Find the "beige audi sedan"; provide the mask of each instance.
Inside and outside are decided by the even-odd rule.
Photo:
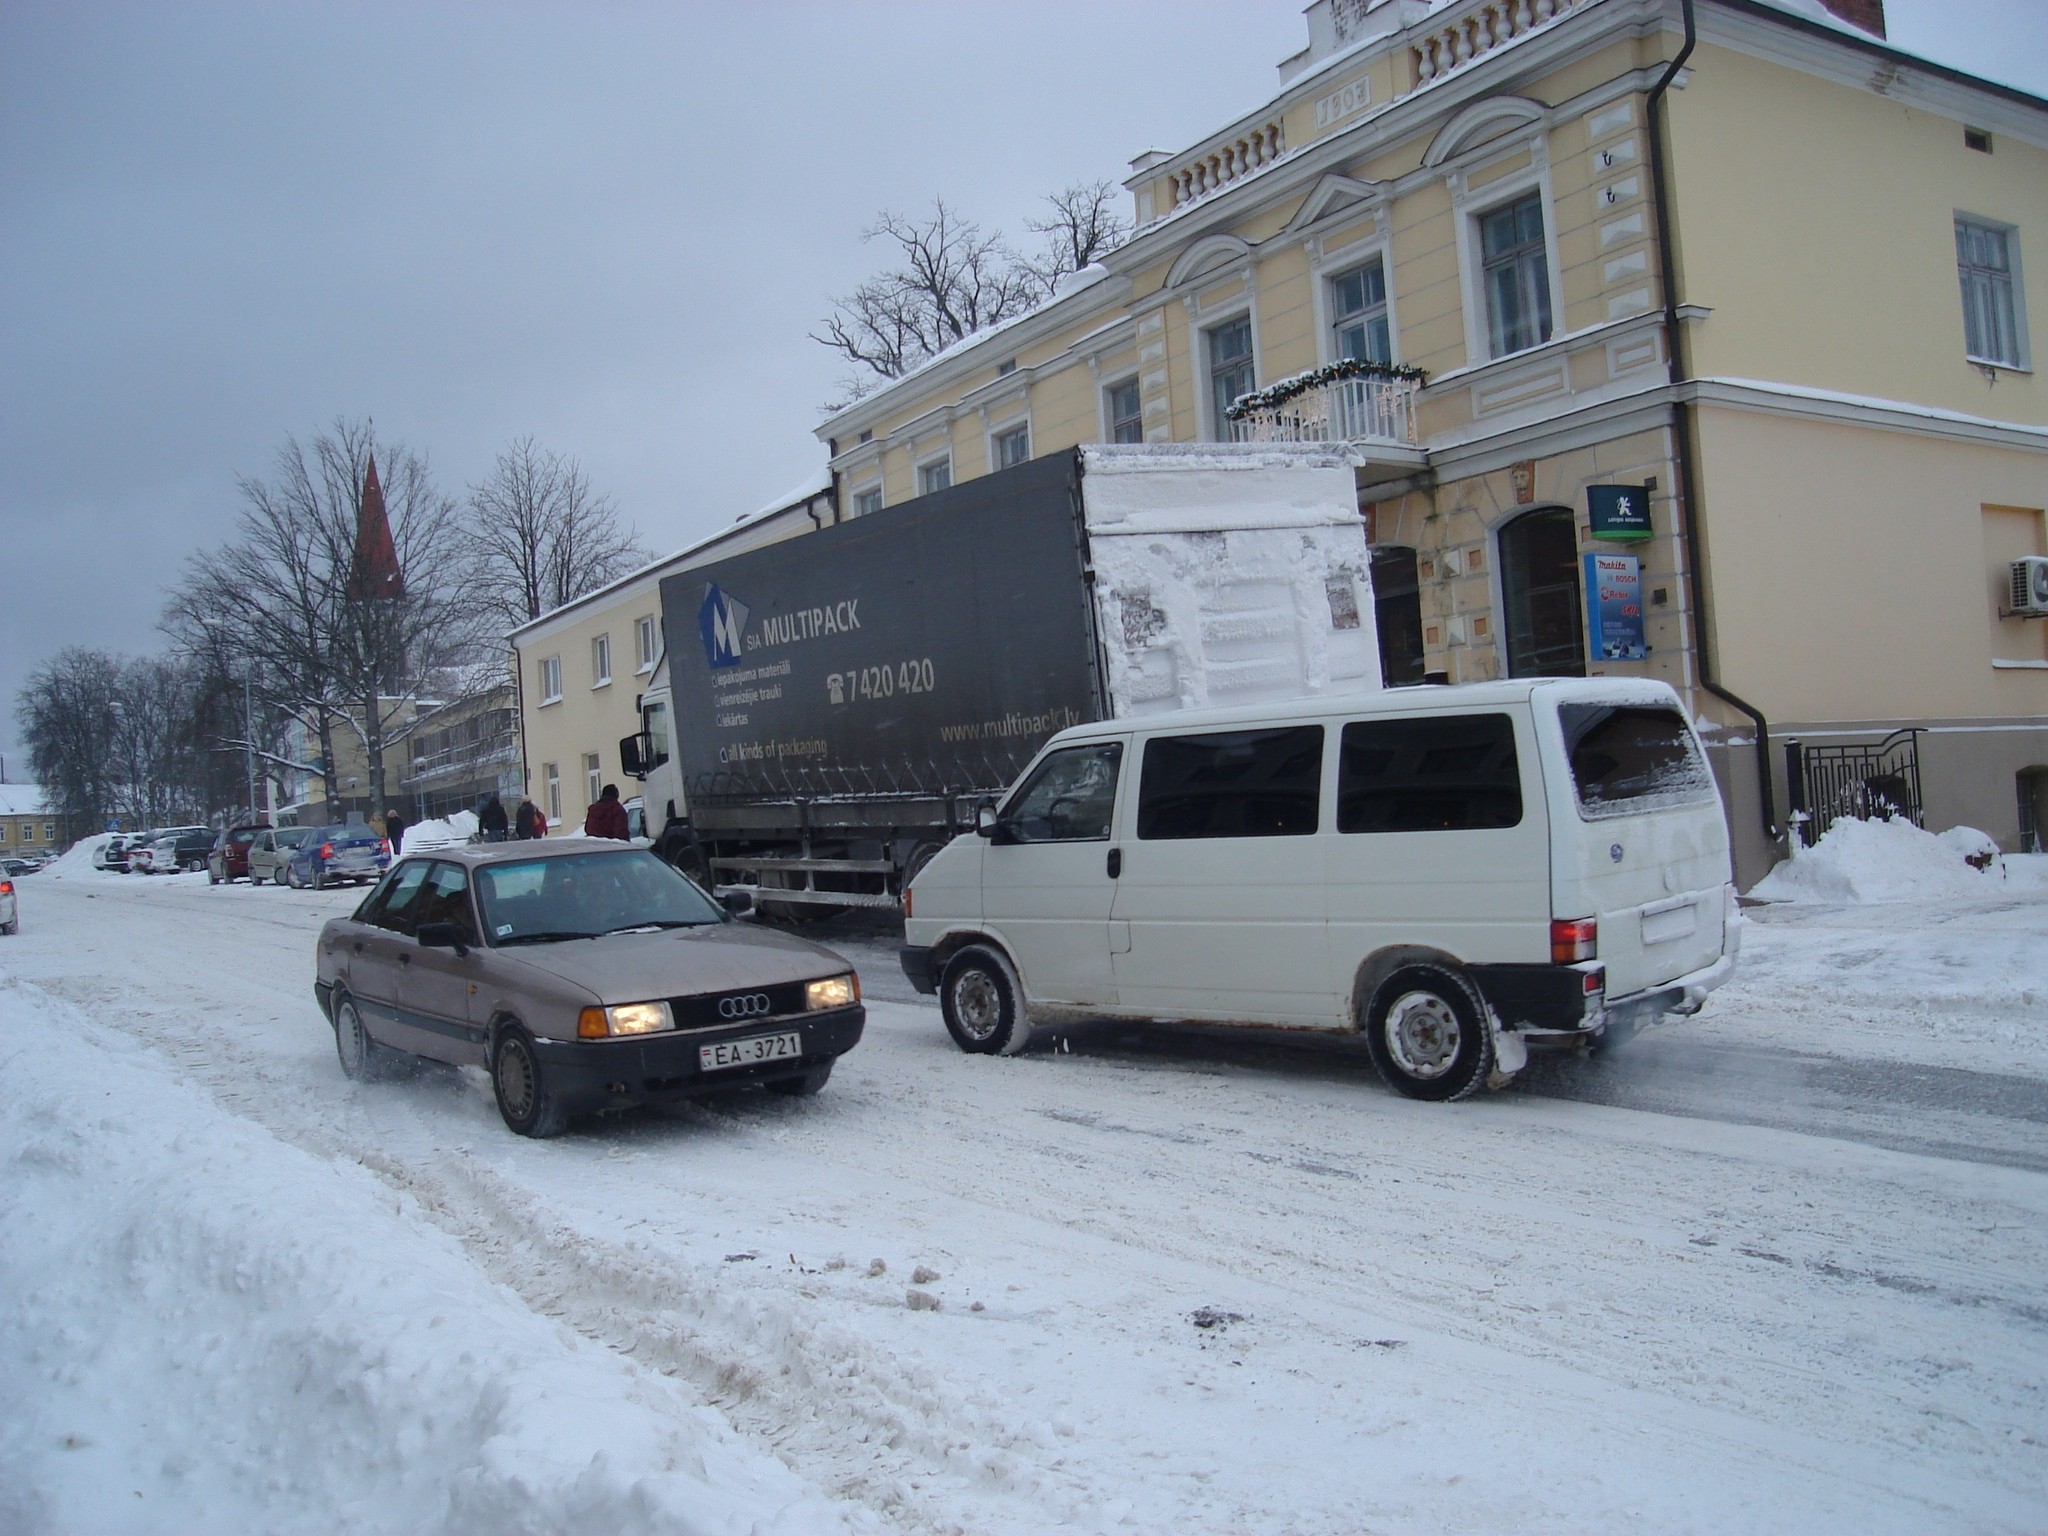
[[[576,1113],[758,1084],[795,1096],[823,1088],[838,1057],[858,1044],[865,1023],[857,976],[846,960],[807,940],[733,920],[733,914],[647,849],[579,837],[434,849],[397,862],[351,916],[328,921],[318,940],[315,995],[335,1031],[342,1070],[353,1080],[373,1079],[407,1055],[487,1068],[505,1124],[522,1136],[554,1136]]]

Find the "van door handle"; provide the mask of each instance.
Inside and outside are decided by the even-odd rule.
[[[1111,848],[1107,854],[1106,867],[1108,877],[1112,879],[1120,878],[1123,860],[1120,848]]]

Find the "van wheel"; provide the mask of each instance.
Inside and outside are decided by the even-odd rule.
[[[517,1134],[538,1139],[556,1136],[565,1129],[569,1118],[547,1083],[545,1071],[537,1058],[530,1035],[516,1024],[501,1029],[491,1061],[491,1073],[496,1100],[506,1126]]]
[[[984,946],[971,946],[958,952],[946,965],[939,990],[942,1011],[947,1028],[960,1048],[968,1053],[1014,1055],[1023,1049],[1032,1030],[1022,1004],[1022,987],[1012,966],[999,952]]]
[[[1395,973],[1376,992],[1366,1030],[1368,1047],[1377,1070],[1389,1086],[1404,1096],[1423,1101],[1451,1101],[1469,1096],[1487,1081],[1493,1064],[1491,1036],[1467,988],[1452,972],[1429,966],[1413,966]]]

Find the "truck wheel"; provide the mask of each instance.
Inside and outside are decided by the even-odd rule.
[[[794,1097],[806,1097],[813,1096],[820,1092],[830,1079],[835,1061],[828,1061],[797,1076],[776,1080],[766,1086],[782,1094]]]
[[[949,1031],[962,1050],[974,1054],[1014,1055],[1023,1049],[1032,1030],[1024,1009],[1022,987],[1011,964],[996,949],[972,945],[956,954],[946,965],[939,990],[943,1016]]]
[[[500,1030],[490,1066],[496,1100],[506,1126],[517,1134],[538,1139],[556,1136],[566,1128],[568,1116],[549,1089],[543,1068],[536,1055],[530,1035],[518,1025],[508,1025]]]
[[[1379,1074],[1394,1091],[1412,1099],[1441,1102],[1465,1098],[1487,1082],[1494,1060],[1490,1033],[1468,988],[1451,971],[1431,966],[1410,966],[1394,974],[1378,990],[1371,1005],[1366,1029],[1368,1049]]]

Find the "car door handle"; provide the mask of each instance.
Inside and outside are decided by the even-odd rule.
[[[398,955],[398,960],[400,964],[410,966],[412,956],[408,953],[402,952]]]
[[[360,941],[355,941],[353,946],[354,952],[359,954],[363,952],[365,947],[364,942]]]
[[[1107,854],[1106,867],[1108,877],[1112,879],[1120,878],[1123,862],[1121,848],[1111,848]]]

